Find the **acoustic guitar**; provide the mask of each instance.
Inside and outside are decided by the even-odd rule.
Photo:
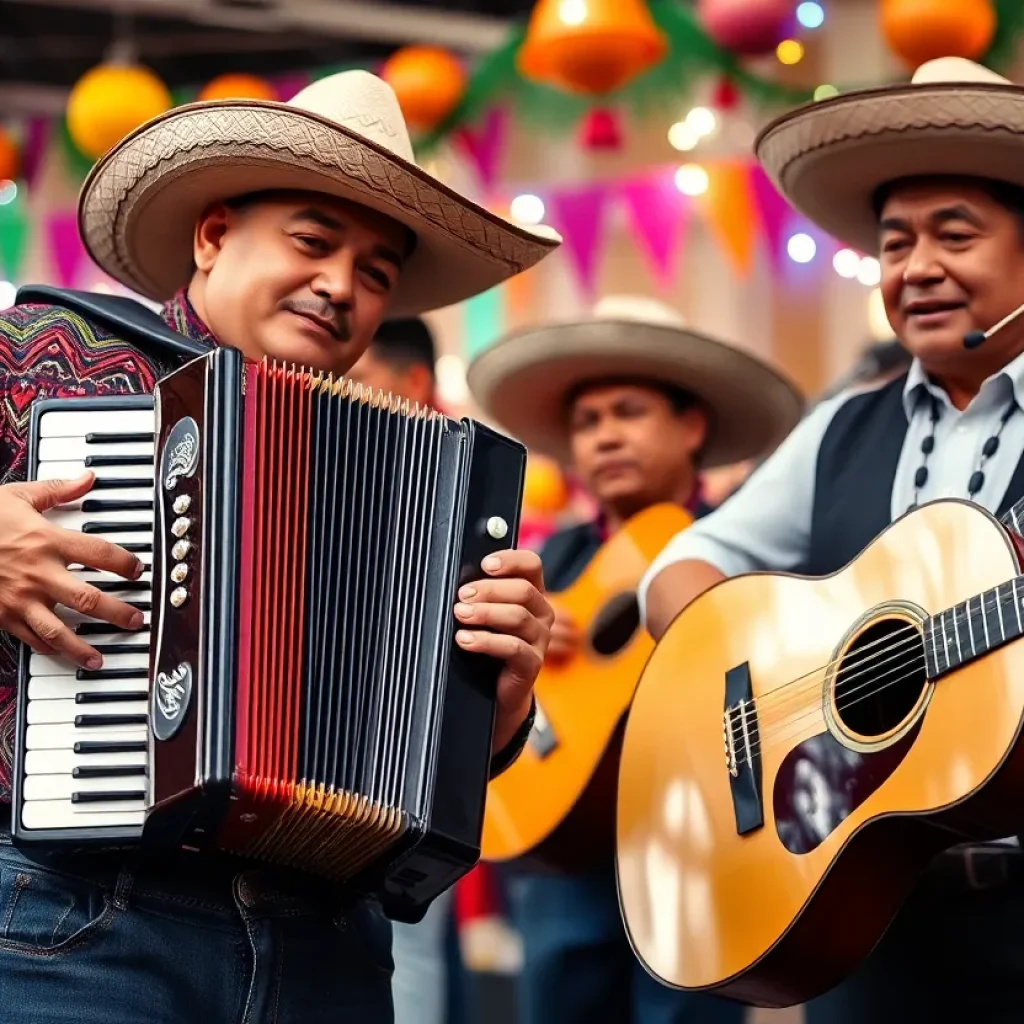
[[[898,519],[846,567],[825,579],[759,572],[719,583],[694,601],[671,623],[642,674],[625,727],[618,790],[617,869],[622,916],[633,948],[649,972],[673,988],[710,991],[756,1005],[780,1008],[805,1001],[837,985],[871,951],[932,857],[953,845],[1015,835],[1024,823],[1024,643],[1024,578],[1020,578],[1024,545],[1017,534],[972,503],[941,499]]]
[[[636,592],[640,578],[669,540],[693,521],[682,507],[661,503],[636,514],[606,541],[574,584],[551,600],[570,615],[583,633],[582,645],[571,661],[545,665],[535,684],[537,712],[534,728],[518,761],[488,786],[482,845],[482,859],[498,862],[522,858],[525,865],[544,870],[579,870],[600,857],[612,858],[614,850],[615,791],[621,723],[642,670],[655,643],[640,623]]]

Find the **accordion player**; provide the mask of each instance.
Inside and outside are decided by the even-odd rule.
[[[479,855],[499,663],[456,646],[451,609],[458,587],[475,576],[484,556],[516,544],[526,456],[524,446],[470,419],[457,421],[307,370],[249,361],[233,348],[218,348],[162,379],[151,396],[42,400],[32,408],[29,479],[61,477],[72,462],[95,470],[97,485],[81,500],[46,513],[63,528],[98,534],[137,553],[152,569],[135,582],[72,565],[86,580],[142,610],[146,624],[135,634],[58,609],[106,658],[94,672],[23,648],[15,740],[13,835],[15,843],[68,849],[142,847],[214,851],[281,865],[336,881],[378,899],[391,918],[406,921],[475,865]]]

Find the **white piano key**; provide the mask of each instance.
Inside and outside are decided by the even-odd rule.
[[[90,455],[110,455],[154,458],[154,442],[129,442],[105,444],[87,444],[84,437],[68,438],[42,438],[39,443],[39,472],[46,464],[84,461]],[[144,474],[153,472],[152,464],[143,464],[130,467]],[[88,467],[95,472],[117,468],[110,465]]]
[[[100,500],[105,501],[147,501],[152,502],[154,498],[154,489],[151,485],[143,488],[102,489],[97,491],[91,490],[80,498],[66,502],[54,507],[54,511],[77,511],[81,510],[83,502]],[[137,509],[111,510],[129,514]]]
[[[26,778],[23,790],[23,796],[26,801],[56,800],[70,799],[75,792],[121,792],[148,791],[148,779],[144,772],[137,775],[88,778],[74,778],[71,773],[63,774],[37,775]]]
[[[132,543],[143,540],[144,535],[140,533],[133,537],[129,534],[121,535],[120,540],[112,540],[112,535],[103,534],[102,539],[118,546],[126,542]],[[152,568],[153,552],[149,551],[136,551],[130,552],[143,564]],[[81,563],[68,563],[68,569],[78,575],[98,571],[91,568],[87,568]],[[140,579],[145,580],[151,579],[145,572]],[[123,578],[114,576],[113,578]]]
[[[77,767],[118,766],[148,766],[148,751],[118,752],[77,753],[71,748],[66,749],[28,750],[25,756],[25,775],[70,774]]]
[[[28,830],[43,830],[67,828],[114,827],[141,826],[145,820],[145,803],[141,802],[106,804],[73,804],[68,800],[34,801],[26,803],[21,810],[22,827]]]
[[[84,437],[91,433],[113,434],[155,432],[155,408],[144,409],[98,410],[94,411],[73,409],[64,411],[56,410],[40,417],[39,428],[41,438],[66,437]]]
[[[55,614],[64,622],[73,628],[83,623],[92,623],[98,621],[93,618],[81,614],[62,605],[56,605]],[[151,601],[151,596],[144,593],[138,593],[131,596],[130,600],[139,601]],[[151,613],[148,609],[141,612],[145,625],[150,624]],[[88,642],[92,643],[94,637],[84,637]],[[103,642],[100,638],[96,637],[96,642]]]
[[[26,721],[30,725],[58,724],[62,723],[73,724],[78,716],[103,716],[146,715],[149,709],[147,700],[127,702],[116,701],[91,704],[79,704],[73,699],[54,699],[52,700],[34,700],[27,702],[26,713]],[[81,726],[79,739],[86,738],[86,732],[91,732],[94,727]]]
[[[29,676],[74,676],[80,667],[69,659],[55,655],[44,655],[33,652],[30,657]],[[149,652],[129,654],[108,654],[103,656],[104,660],[103,669],[136,669],[148,673],[149,663]],[[90,644],[95,637],[85,637]]]
[[[98,467],[86,467],[83,454],[81,459],[45,461],[40,463],[36,474],[38,479],[74,479],[80,476],[89,468],[98,480],[108,480],[127,479],[134,480],[148,479],[155,482],[154,466],[140,465],[102,465]],[[117,445],[90,446],[88,454],[99,454]],[[127,453],[123,454],[150,454],[147,452]],[[95,488],[88,493],[95,494],[99,493]],[[109,454],[122,454],[112,450]]]
[[[77,509],[56,508],[47,513],[47,519],[60,528],[81,533],[86,523],[130,523],[138,528],[134,531],[122,531],[126,533],[132,532],[138,539],[151,538],[153,533],[153,510],[83,512]],[[108,539],[108,534],[96,534],[103,539]]]
[[[29,701],[72,700],[80,693],[95,693],[112,694],[149,692],[149,678],[133,679],[107,679],[92,681],[77,680],[72,674],[67,676],[43,676],[30,678],[28,685],[27,696]]]
[[[76,577],[90,583],[101,582],[147,583],[151,585],[152,581],[152,573],[151,569],[143,573],[136,581],[105,570],[98,570],[90,567],[71,570]]]
[[[91,742],[130,742],[139,741],[148,742],[148,727],[144,725],[126,725],[80,728],[73,724],[53,724],[28,725],[25,730],[25,749],[32,750],[72,749],[76,742],[84,741]]]

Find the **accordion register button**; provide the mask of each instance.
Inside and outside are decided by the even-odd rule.
[[[182,583],[186,579],[188,572],[188,565],[180,562],[171,569],[171,580],[176,583]]]
[[[191,548],[191,544],[186,540],[178,540],[173,546],[171,550],[172,557],[178,562],[183,561]]]
[[[489,536],[496,540],[501,540],[507,535],[508,529],[508,524],[503,518],[495,516],[488,519],[486,525],[486,529]]]
[[[180,516],[187,512],[191,503],[191,499],[189,495],[183,494],[175,498],[172,506],[175,513]]]
[[[171,529],[172,534],[179,538],[183,537],[190,527],[192,521],[187,517],[180,517],[173,522]]]
[[[188,597],[188,593],[185,587],[178,587],[171,592],[169,600],[172,606],[176,608],[180,608],[184,604]]]

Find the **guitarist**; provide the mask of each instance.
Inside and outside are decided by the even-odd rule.
[[[708,511],[700,498],[699,469],[763,456],[790,430],[800,414],[801,398],[769,368],[739,350],[689,331],[673,311],[643,298],[609,298],[598,304],[592,317],[573,323],[547,324],[503,339],[476,359],[467,372],[471,393],[485,412],[534,450],[559,459],[578,479],[598,507],[597,519],[554,533],[541,552],[547,588],[557,593],[576,581],[608,537],[629,518],[655,503],[674,502],[698,517]],[[514,865],[509,890],[514,920],[524,939],[525,962],[519,983],[519,1016],[522,1024],[741,1024],[743,1007],[714,997],[677,992],[661,985],[645,972],[629,948],[619,911],[611,849],[595,869],[573,875],[539,874]],[[571,659],[588,624],[568,620],[556,610],[548,661]]]
[[[890,325],[914,361],[895,378],[850,388],[818,405],[730,501],[670,543],[647,572],[639,593],[647,627],[659,639],[677,614],[699,594],[722,579],[755,570],[796,571],[817,577],[840,570],[907,509],[943,496],[970,499],[1002,517],[1024,493],[1024,319],[1019,318],[1024,288],[1024,90],[970,62],[950,57],[921,66],[910,86],[847,95],[790,113],[763,131],[757,156],[793,206],[854,248],[879,254],[882,290]],[[851,977],[806,1007],[807,1024],[853,1024],[958,1019],[981,1024],[1020,1020],[1024,999],[1024,858],[1016,838],[952,851],[936,859],[875,950]]]

